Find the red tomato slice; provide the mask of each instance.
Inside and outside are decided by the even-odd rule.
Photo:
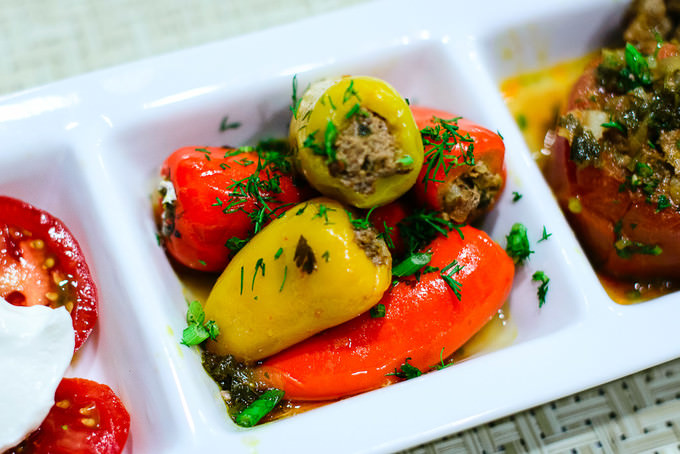
[[[71,315],[75,332],[75,351],[83,344],[94,327],[97,317],[97,302],[96,289],[79,245],[70,232],[62,222],[48,213],[19,200],[0,195],[0,296],[12,304],[25,306],[42,305],[53,307],[65,306]]]
[[[64,378],[55,392],[55,403],[40,427],[18,446],[10,450],[7,454],[47,453],[52,454],[117,454],[122,452],[128,437],[130,416],[120,400],[108,386],[89,380],[78,378]]]

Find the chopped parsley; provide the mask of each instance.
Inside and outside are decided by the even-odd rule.
[[[613,245],[618,256],[625,259],[629,259],[635,254],[659,256],[663,251],[659,245],[647,244],[630,240],[629,238],[622,233],[623,224],[621,219],[614,224],[615,241]],[[632,223],[630,228],[634,228]]]
[[[386,308],[384,304],[380,303],[378,303],[370,309],[369,313],[370,313],[371,318],[381,318],[385,317],[386,313]]]
[[[408,356],[403,363],[399,369],[395,368],[394,372],[386,374],[388,376],[395,376],[399,378],[406,379],[411,379],[422,375],[422,372],[416,367],[407,362],[412,359]]]
[[[665,195],[660,195],[658,198],[656,211],[657,213],[671,206],[671,204],[669,198]]]
[[[626,130],[625,126],[620,123],[616,121],[608,121],[610,122],[602,123],[601,125],[602,127],[611,129],[615,129],[619,131],[624,134],[626,134]]]
[[[546,227],[544,225],[541,238],[537,241],[539,242],[543,241],[548,240],[549,237],[552,236],[552,233],[547,233]]]
[[[520,264],[529,257],[530,254],[534,252],[530,248],[526,227],[520,223],[515,223],[506,237],[507,242],[506,251],[509,257],[512,258],[515,264]]]
[[[546,297],[548,289],[548,284],[550,280],[547,276],[543,271],[536,271],[532,276],[532,281],[540,282],[537,292],[539,303],[539,309],[544,305],[546,301]]]
[[[512,202],[514,203],[519,201],[523,196],[523,195],[518,192],[514,191],[513,192],[513,197]]]
[[[208,339],[215,340],[219,334],[219,330],[217,324],[212,320],[205,322],[205,313],[201,304],[197,301],[192,301],[189,305],[187,312],[186,319],[188,326],[183,331],[181,343],[186,346],[198,345]]]
[[[625,59],[627,68],[638,83],[642,85],[650,85],[652,81],[651,73],[646,58],[630,43],[626,43],[625,50]]]

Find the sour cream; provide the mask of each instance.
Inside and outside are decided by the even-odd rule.
[[[53,309],[43,306],[20,307],[11,305],[0,297],[0,453],[20,443],[26,436],[39,427],[53,405],[55,391],[72,359],[75,340],[75,336],[70,315],[65,308]]]

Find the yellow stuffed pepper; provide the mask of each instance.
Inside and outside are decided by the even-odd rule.
[[[320,81],[311,85],[295,108],[290,127],[290,138],[297,166],[309,183],[326,196],[339,200],[359,208],[368,208],[388,203],[396,199],[410,189],[416,181],[423,162],[423,148],[421,136],[407,103],[392,86],[379,79],[366,76],[345,76],[339,78]]]
[[[215,321],[219,327],[220,333],[216,340],[208,342],[207,349],[220,355],[230,354],[240,361],[251,362],[267,357],[316,333],[349,320],[368,310],[379,301],[391,281],[391,257],[384,242],[373,228],[357,227],[343,205],[330,199],[318,198],[292,208],[282,217],[273,221],[250,241],[231,261],[212,289],[205,306],[206,319]]]

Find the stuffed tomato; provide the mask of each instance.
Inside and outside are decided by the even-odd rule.
[[[309,183],[326,196],[359,208],[369,208],[393,201],[410,189],[415,182],[423,160],[423,149],[419,133],[407,103],[395,89],[382,80],[365,76],[345,76],[340,78],[323,80],[312,84],[294,108],[294,114],[290,124],[290,138],[297,166]]]
[[[680,116],[675,114],[680,106],[677,76],[680,72],[680,59],[676,45],[665,44],[648,56],[629,43],[622,49],[604,50],[587,68],[572,90],[568,105],[559,120],[557,135],[551,147],[552,154],[545,173],[560,204],[596,269],[618,278],[680,278],[680,129]]]

